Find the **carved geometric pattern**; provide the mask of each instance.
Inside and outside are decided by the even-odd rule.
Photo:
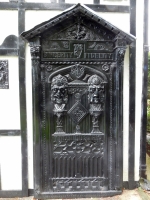
[[[81,61],[75,63],[82,64],[85,64],[90,65],[88,64],[101,65],[106,64],[110,65],[112,63],[110,62],[101,62],[89,61],[91,62],[87,61],[83,61],[83,62],[82,63]],[[70,64],[68,65],[72,64],[76,64],[74,63],[76,62],[68,61],[50,61],[47,63],[52,64],[57,64],[55,65],[61,64],[63,65]]]
[[[62,192],[65,191],[69,192],[70,191],[82,191],[93,190],[91,191],[105,190],[107,189],[106,185],[107,183],[107,179],[106,179],[102,177],[98,178],[96,178],[93,180],[89,178],[75,179],[53,179],[53,188],[55,192],[62,191]]]
[[[89,181],[90,177],[95,177],[93,181],[94,181],[96,177],[103,177],[103,167],[104,145],[104,134],[81,134],[77,135],[71,134],[67,134],[63,135],[63,133],[61,136],[55,135],[53,135],[53,173],[54,174],[53,179],[57,179],[59,182],[59,178],[64,178],[63,182],[67,182],[65,181],[68,180],[68,182],[73,178],[72,182],[76,181],[78,178],[78,182],[83,181]],[[62,166],[60,166],[60,163],[62,163]],[[69,181],[68,178],[68,177],[70,177]]]
[[[80,123],[83,119],[88,113],[88,112],[84,106],[79,102],[78,102],[74,104],[72,108],[68,111],[68,113],[74,122],[76,124]]]
[[[9,88],[8,77],[8,60],[0,60],[0,88],[3,89],[8,89]]]

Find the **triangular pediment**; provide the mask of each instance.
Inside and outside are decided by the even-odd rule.
[[[115,38],[125,39],[126,40],[128,44],[134,41],[135,37],[130,34],[126,33],[102,18],[93,11],[86,6],[84,5],[78,4],[66,10],[59,15],[51,19],[40,24],[28,31],[24,32],[21,34],[23,38],[29,41],[31,39],[42,35],[44,40],[44,38],[48,38],[52,40],[71,40],[69,39],[76,40],[97,40],[101,41],[106,40],[112,40]]]
[[[99,41],[110,40],[114,39],[115,35],[113,34],[109,31],[104,30],[102,27],[98,29],[91,29],[91,25],[89,22],[86,26],[82,21],[82,23],[78,23],[78,22],[68,27],[61,31],[56,33],[53,35],[49,34],[49,32],[46,33],[48,34],[44,34],[44,37],[51,40],[93,40]]]

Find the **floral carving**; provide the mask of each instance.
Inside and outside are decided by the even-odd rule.
[[[41,64],[41,68],[44,69],[45,69],[49,72],[53,70],[53,69],[52,65],[48,62],[44,62],[46,63]]]
[[[53,36],[51,37],[50,35],[50,39],[54,40],[58,39],[57,40],[67,39],[68,40],[94,40],[98,41],[99,40],[110,39],[107,33],[102,31],[101,29],[101,33],[98,33],[96,28],[95,28],[91,30],[90,26],[88,29],[84,24],[77,23],[72,26],[61,32],[56,34]],[[96,32],[92,31],[93,30],[97,31]]]
[[[40,55],[40,53],[41,45],[35,45],[32,41],[30,44],[30,52],[32,57],[39,57]]]
[[[108,64],[104,64],[102,67],[102,70],[107,71],[108,71],[110,67],[109,66]]]
[[[122,48],[120,49],[119,49],[117,57],[118,57],[118,61],[121,65],[124,60],[125,50],[126,49]]]

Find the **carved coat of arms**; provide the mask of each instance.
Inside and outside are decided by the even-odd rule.
[[[74,55],[78,58],[80,58],[83,50],[83,44],[74,44]]]
[[[78,79],[81,77],[82,77],[82,76],[84,73],[84,67],[79,65],[80,64],[77,64],[71,68],[71,74],[74,76]]]

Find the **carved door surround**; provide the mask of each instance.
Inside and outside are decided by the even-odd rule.
[[[123,160],[122,145],[123,134],[122,131],[122,102],[123,104],[122,94],[123,64],[126,46],[134,41],[134,37],[122,31],[98,16],[84,5],[77,4],[77,5],[65,11],[61,14],[48,21],[41,24],[26,32],[22,33],[22,37],[30,43],[32,62],[33,84],[33,118],[34,140],[34,189],[36,198],[62,198],[108,196],[122,193],[122,179],[123,169],[122,164]]]

